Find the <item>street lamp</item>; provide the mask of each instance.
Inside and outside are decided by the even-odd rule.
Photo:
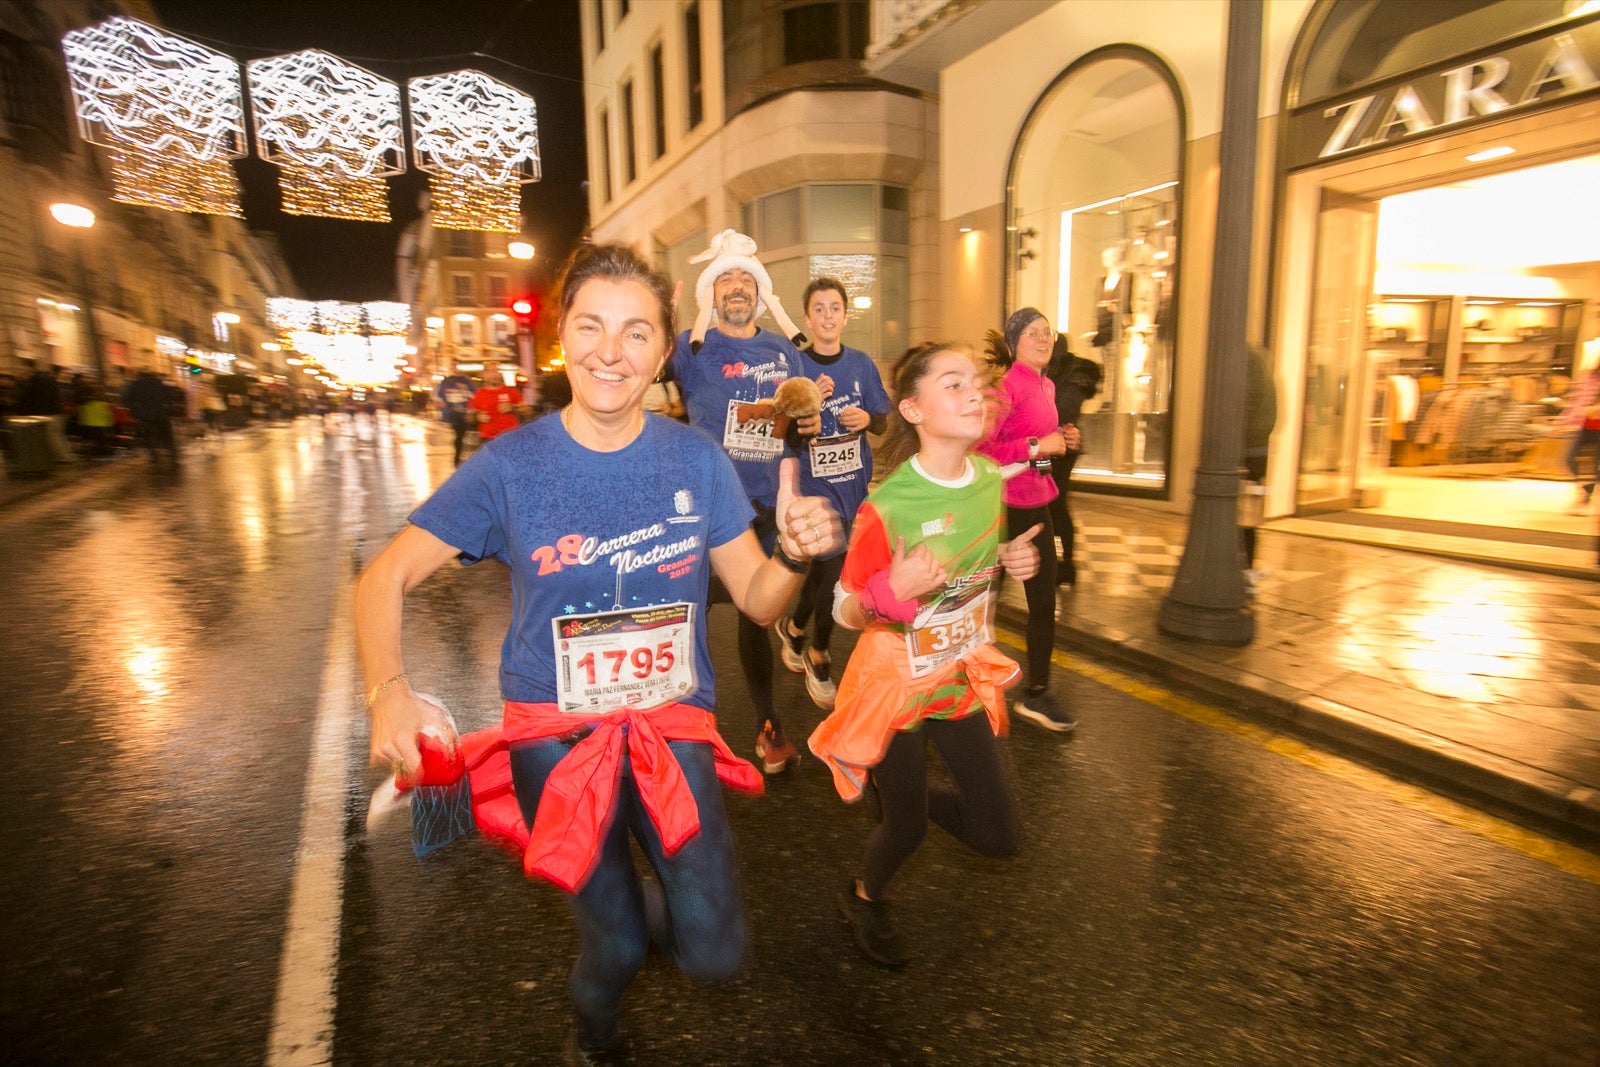
[[[82,248],[82,238],[77,238],[72,241],[78,286],[84,315],[86,336],[98,383],[103,386],[105,382],[105,369],[90,292],[87,269]],[[48,209],[55,220],[70,229],[86,231],[95,225],[96,217],[92,210],[82,205],[70,202],[58,202],[50,205]]]

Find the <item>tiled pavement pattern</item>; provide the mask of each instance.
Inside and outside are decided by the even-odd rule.
[[[1172,683],[1199,688],[1222,705],[1276,718],[1544,823],[1555,822],[1587,835],[1600,833],[1600,584],[1592,577],[1564,577],[1265,529],[1259,533],[1257,562],[1270,570],[1254,600],[1256,640],[1242,648],[1209,645],[1162,634],[1156,615],[1182,560],[1188,518],[1153,505],[1076,493],[1072,505],[1078,526],[1078,587],[1058,595],[1057,645],[1145,670]],[[1002,598],[1002,624],[1021,632],[1021,590],[1009,582]]]

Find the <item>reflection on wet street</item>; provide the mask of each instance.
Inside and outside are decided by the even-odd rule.
[[[1023,852],[1011,861],[977,858],[936,830],[892,886],[897,918],[914,956],[905,972],[880,971],[856,955],[833,906],[873,827],[865,811],[839,803],[824,769],[809,756],[758,799],[729,796],[750,925],[751,958],[741,979],[718,991],[689,987],[661,955],[651,955],[622,1008],[635,1064],[1594,1063],[1600,1042],[1600,885],[1448,824],[1375,788],[1162,707],[1153,683],[1058,669],[1053,684],[1082,723],[1070,739],[1016,723],[1005,748],[1022,810]],[[227,435],[192,450],[177,477],[130,462],[70,495],[0,512],[1,659],[15,759],[3,789],[10,958],[0,990],[3,1036],[13,1062],[258,1063],[267,1045],[329,631],[351,577],[450,469],[448,438],[434,423],[381,416],[376,422],[306,419]],[[566,975],[576,941],[561,897],[479,840],[416,860],[402,819],[364,837],[360,818],[379,773],[366,767],[364,732],[351,729],[339,774],[346,783],[331,1056],[339,1064],[556,1063],[567,1024]],[[1559,626],[1493,588],[1429,588],[1421,575],[1396,590],[1320,575],[1314,594],[1393,619],[1389,637],[1235,651],[1346,685],[1365,669],[1430,670],[1427,647],[1511,661],[1550,653]],[[495,668],[509,606],[504,570],[492,564],[443,570],[408,601],[407,666],[419,687],[442,697],[468,729],[498,715]],[[738,675],[731,608],[711,611],[724,736],[745,756],[757,727]],[[779,669],[776,694],[797,736],[821,719],[798,676]],[[1266,610],[1292,617],[1295,582],[1279,567],[1282,588]],[[1099,588],[1099,609],[1113,617],[1121,596],[1109,582]],[[1464,598],[1480,617],[1450,630]]]

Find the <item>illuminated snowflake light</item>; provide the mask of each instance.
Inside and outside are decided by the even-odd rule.
[[[468,70],[413,79],[408,84],[412,129],[412,154],[416,166],[430,174],[435,224],[445,228],[516,232],[520,231],[520,184],[538,180],[541,174],[535,105],[532,98],[477,71]]]
[[[399,85],[322,51],[311,49],[248,63],[254,131],[259,156],[279,166],[286,213],[383,222],[390,221],[387,188],[381,179],[405,170]]]
[[[85,140],[109,149],[117,200],[171,209],[238,216],[238,182],[225,161],[247,153],[239,65],[231,58],[133,19],[118,17],[64,35],[62,43],[80,129]]]

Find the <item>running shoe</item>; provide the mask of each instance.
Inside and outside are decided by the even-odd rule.
[[[903,968],[907,963],[903,940],[890,922],[888,901],[871,901],[861,898],[856,891],[856,879],[851,879],[840,894],[839,901],[840,913],[847,923],[859,950],[871,961],[885,967],[896,969]]]
[[[1057,732],[1069,732],[1075,729],[1077,722],[1054,698],[1047,689],[1031,691],[1013,707],[1016,714],[1043,728]]]
[[[825,651],[820,662],[807,654],[804,658],[805,671],[804,675],[807,692],[816,705],[823,710],[833,710],[837,693],[836,687],[831,678],[831,659]]]
[[[782,730],[768,721],[763,724],[762,730],[755,741],[755,752],[762,770],[766,775],[775,775],[781,773],[799,762],[800,754],[788,740]]]
[[[586,1048],[580,1045],[577,1027],[573,1027],[568,1034],[563,1056],[567,1067],[625,1067],[628,1061],[626,1050],[620,1038],[608,1045],[595,1048]]]
[[[785,614],[774,623],[774,630],[778,637],[782,662],[787,669],[795,673],[805,673],[805,659],[804,654],[805,634],[795,635],[791,633],[791,615]]]

